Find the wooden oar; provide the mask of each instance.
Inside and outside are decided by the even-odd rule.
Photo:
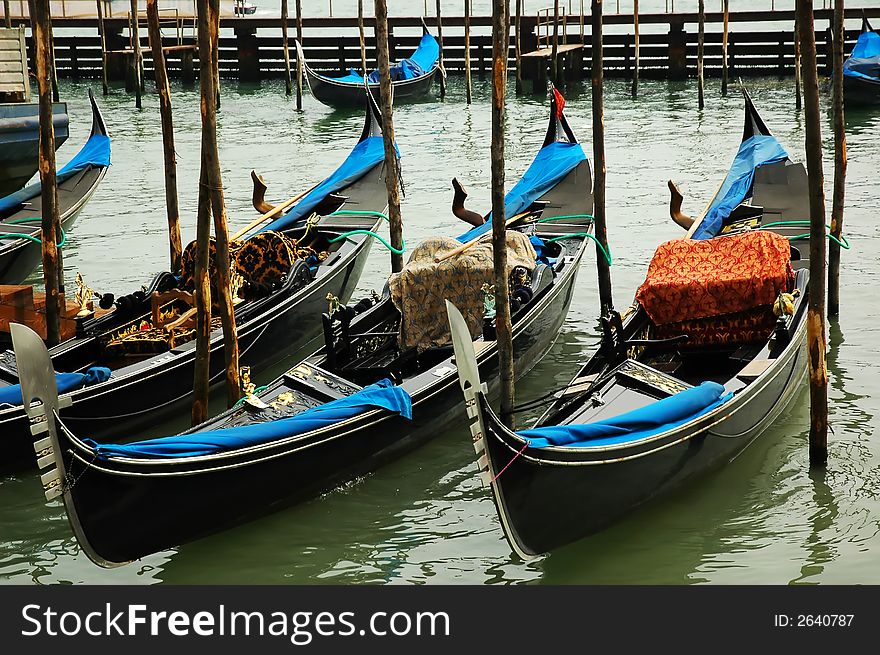
[[[271,210],[261,215],[255,219],[249,224],[235,233],[229,240],[234,240],[238,239],[248,232],[262,223],[274,217],[291,206],[306,195],[316,188],[317,184],[301,193],[277,205]]]
[[[439,263],[455,256],[459,255],[470,248],[486,234],[484,233],[468,242],[465,243],[453,250],[439,257],[435,257],[434,263]],[[507,220],[505,224],[505,228],[509,226],[513,223],[529,215],[534,212],[527,211],[516,215]]]

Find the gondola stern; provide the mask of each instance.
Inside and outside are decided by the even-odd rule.
[[[862,9],[862,23],[861,32],[864,33],[874,31],[868,19],[865,9]]]
[[[380,110],[375,98],[365,77],[364,86],[365,94],[365,123],[359,141],[364,141],[372,136],[382,136],[384,121]]]
[[[92,112],[92,119],[91,136],[100,135],[109,136],[106,124],[101,111],[94,94],[93,90],[89,87],[88,92],[88,96]]]
[[[745,141],[755,136],[761,135],[768,136],[772,136],[772,134],[756,108],[753,101],[741,79],[740,81],[740,88],[744,98],[745,104],[745,113],[743,134],[742,141]]]
[[[577,143],[578,140],[566,118],[564,113],[565,99],[552,83],[550,83],[550,112],[548,126],[542,148],[558,141],[566,141],[570,143]]]

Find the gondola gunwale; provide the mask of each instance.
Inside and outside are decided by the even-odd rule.
[[[63,214],[60,218],[61,227],[66,231],[70,231],[83,209],[97,190],[106,175],[108,167],[102,166],[94,180],[85,191]],[[23,254],[21,250],[37,246],[31,240],[23,238],[12,240],[0,240],[0,260],[11,262],[3,267],[3,274],[13,268],[15,259]],[[88,95],[92,112],[92,123],[88,139],[96,135],[109,136],[103,117],[91,89],[88,89]],[[25,210],[21,209],[10,215],[6,220]],[[58,186],[62,188],[66,181]],[[4,219],[0,224],[7,224]]]

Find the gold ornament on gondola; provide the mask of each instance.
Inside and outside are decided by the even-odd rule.
[[[93,312],[93,304],[92,299],[95,294],[94,290],[90,288],[86,285],[80,272],[76,272],[75,281],[77,288],[75,294],[75,301],[80,306],[80,310],[76,314],[77,317],[89,317]]]
[[[340,308],[341,304],[340,299],[336,296],[328,292],[326,299],[328,302],[328,312],[331,316]]]
[[[799,289],[795,289],[793,293],[780,293],[773,305],[773,309],[774,313],[777,317],[790,316],[794,314],[794,299],[800,294]]]
[[[484,283],[481,288],[484,294],[484,316],[491,318],[495,316],[496,312],[496,306],[495,289],[494,285],[489,285],[488,283]]]
[[[250,366],[244,366],[240,368],[240,386],[245,398],[253,398],[255,391],[255,386],[250,377]]]

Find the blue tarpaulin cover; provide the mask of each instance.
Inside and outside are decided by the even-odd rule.
[[[553,142],[540,150],[531,164],[520,180],[505,196],[505,215],[507,219],[520,213],[557,184],[582,161],[588,159],[579,143]],[[458,237],[461,242],[467,242],[483,234],[491,229],[491,214],[484,224],[476,227]]]
[[[700,240],[712,238],[718,234],[725,220],[731,213],[748,195],[752,187],[755,171],[758,167],[783,161],[788,158],[788,154],[776,138],[770,135],[755,135],[742,142],[738,152],[724,181],[702,222],[694,233],[692,238]]]
[[[382,136],[371,136],[357,144],[343,163],[327,178],[304,197],[290,210],[264,227],[260,231],[278,231],[290,228],[298,221],[310,215],[313,209],[317,206],[329,195],[354,183],[384,159],[384,145]]]
[[[583,447],[621,444],[635,442],[680,426],[711,411],[733,397],[732,393],[726,393],[723,385],[707,380],[698,386],[690,388],[641,408],[616,416],[587,424],[546,426],[518,432],[519,436],[529,441],[532,448],[539,448],[551,446]]]
[[[412,407],[410,395],[387,378],[353,394],[312,408],[291,417],[261,423],[153,439],[125,444],[99,444],[91,440],[84,442],[93,447],[99,458],[116,457],[141,458],[185,457],[200,456],[267,443],[301,434],[331,425],[375,408],[385,409],[398,414],[408,419],[412,419]]]
[[[61,169],[57,171],[57,180],[59,184],[73,175],[90,165],[103,167],[110,166],[110,140],[108,136],[100,134],[93,134],[74,157]],[[17,210],[20,205],[31,200],[41,194],[41,184],[38,182],[0,199],[0,215],[12,209]]]
[[[111,375],[110,369],[103,367],[91,367],[84,373],[56,373],[56,385],[60,395],[90,385],[108,380]],[[0,404],[17,405],[23,404],[23,400],[20,385],[16,384],[0,388]]]
[[[392,81],[402,81],[420,77],[430,72],[438,60],[440,53],[439,43],[430,33],[424,33],[419,45],[410,58],[402,60],[390,67]],[[350,73],[344,77],[328,78],[338,82],[358,84],[363,84],[363,75],[354,69],[350,69]],[[379,83],[379,70],[373,70],[368,77],[369,83],[374,84]]]
[[[872,31],[866,31],[861,33],[850,57],[844,63],[844,76],[865,78],[876,82],[880,80],[880,34]]]

